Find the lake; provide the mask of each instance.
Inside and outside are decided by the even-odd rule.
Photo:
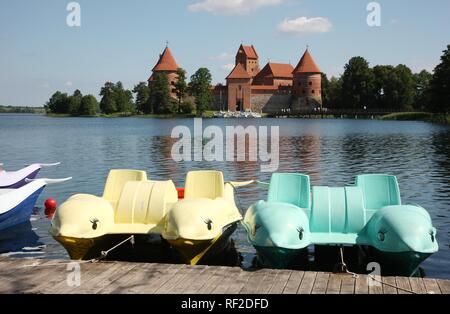
[[[111,119],[93,118],[52,118],[34,115],[0,115],[0,162],[4,162],[6,170],[16,170],[28,163],[62,161],[62,166],[44,169],[39,176],[54,178],[73,176],[73,180],[64,184],[47,187],[37,203],[42,209],[36,212],[31,221],[31,226],[24,226],[0,237],[0,251],[4,255],[17,257],[68,258],[64,249],[49,236],[48,231],[50,223],[43,213],[43,202],[50,197],[55,198],[59,204],[73,194],[80,193],[101,194],[108,171],[114,168],[131,168],[147,171],[152,180],[172,179],[177,186],[183,186],[186,171],[197,169],[217,169],[224,172],[226,180],[245,180],[256,179],[269,182],[270,173],[261,173],[259,162],[189,162],[177,163],[171,159],[172,144],[176,141],[170,138],[172,129],[182,124],[193,128],[193,120],[126,118]],[[366,173],[386,173],[398,176],[404,203],[418,203],[429,211],[438,230],[439,252],[430,257],[422,266],[426,276],[450,279],[450,127],[420,122],[410,122],[359,120],[314,120],[280,119],[232,120],[211,119],[203,121],[204,127],[215,124],[221,127],[232,125],[280,126],[280,172],[300,172],[310,175],[313,185],[343,186],[353,183],[356,175]],[[254,250],[247,242],[243,229],[239,228],[233,237],[237,248],[244,258],[244,265],[249,265],[254,255]],[[266,197],[267,191],[253,186],[240,190],[239,198],[244,210],[253,202]]]

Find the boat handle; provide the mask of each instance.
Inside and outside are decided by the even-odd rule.
[[[57,166],[61,164],[61,162],[58,162],[54,163],[47,163],[49,164],[41,163],[37,163],[34,165],[38,165],[40,168],[49,167]],[[25,166],[29,166],[33,164],[25,164]]]
[[[252,180],[250,181],[234,182],[231,181],[227,183],[233,186],[235,188],[247,186],[252,184],[256,181]]]
[[[46,185],[49,185],[63,183],[72,180],[72,177],[67,177],[69,178],[57,179],[49,179],[45,178],[35,179],[25,179],[25,182],[29,183],[32,182],[37,181],[41,181],[45,182]]]

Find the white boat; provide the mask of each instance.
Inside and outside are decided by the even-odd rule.
[[[3,164],[0,163],[0,189],[12,189],[19,188],[26,185],[26,179],[34,179],[42,168],[47,167],[56,166],[61,163],[45,164],[33,164],[26,167],[20,170],[16,171],[8,172],[3,169]]]

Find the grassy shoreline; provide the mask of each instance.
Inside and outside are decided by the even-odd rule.
[[[402,112],[398,113],[395,113],[380,117],[380,120],[389,121],[421,121],[433,123],[446,124],[450,124],[450,114],[444,115],[446,114],[435,114],[423,112]]]
[[[435,114],[423,112],[400,112],[379,117],[378,119],[384,121],[422,121],[431,123],[446,124],[450,125],[450,114]],[[76,116],[82,118],[123,118],[128,117],[145,119],[146,118],[169,119],[187,119],[196,117],[196,113],[190,114],[144,114],[116,113],[114,114],[100,114],[93,116]],[[58,118],[74,117],[69,114],[51,114],[46,114],[47,117]],[[318,116],[314,117],[300,117],[304,119],[324,119],[337,118],[330,116]],[[214,111],[208,111],[204,113],[203,118],[212,118],[214,115]]]

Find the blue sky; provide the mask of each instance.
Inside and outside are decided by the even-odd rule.
[[[296,64],[304,51],[307,43],[320,68],[329,75],[338,75],[350,57],[361,55],[372,64],[406,64],[416,71],[424,68],[431,71],[438,62],[440,55],[450,41],[450,1],[446,0],[378,0],[381,7],[381,27],[370,27],[366,24],[368,0],[132,0],[78,0],[81,7],[81,27],[68,27],[66,23],[68,0],[0,0],[0,105],[22,105],[41,106],[57,89],[71,94],[76,87],[86,94],[91,93],[97,96],[100,88],[106,81],[122,81],[127,88],[147,79],[167,40],[179,64],[191,74],[199,67],[208,67],[213,74],[214,82],[223,82],[240,43],[254,44],[260,56],[262,67],[268,60]]]

